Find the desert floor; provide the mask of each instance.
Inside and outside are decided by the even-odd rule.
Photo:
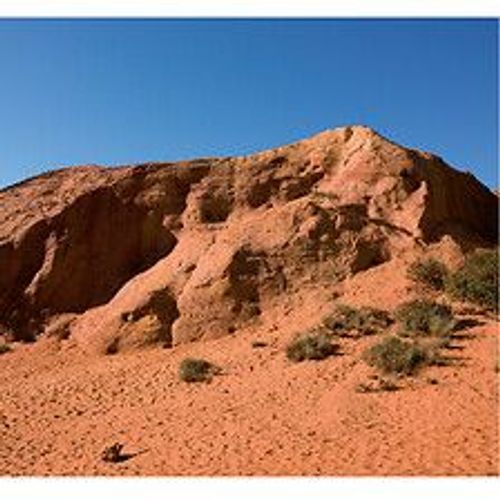
[[[399,391],[364,393],[355,391],[358,384],[374,382],[374,373],[361,359],[362,352],[375,338],[341,339],[342,354],[320,362],[310,361],[294,364],[287,360],[284,351],[291,330],[301,319],[291,315],[287,327],[265,333],[248,330],[233,336],[166,349],[156,348],[136,353],[88,357],[70,340],[61,342],[50,339],[16,347],[14,351],[0,356],[0,474],[5,475],[495,475],[499,474],[498,452],[498,323],[483,318],[481,324],[456,335],[448,353],[451,365],[427,368],[416,377],[398,380]],[[211,383],[188,384],[178,379],[178,363],[187,356],[205,357],[224,369]],[[118,463],[106,463],[100,458],[104,448],[115,442],[123,443],[128,459]],[[250,344],[258,338],[268,345],[256,349]]]

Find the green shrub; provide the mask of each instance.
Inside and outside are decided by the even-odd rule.
[[[434,289],[439,290],[444,289],[448,271],[447,267],[441,262],[433,258],[426,259],[414,262],[408,269],[408,276],[413,280],[424,284]]]
[[[387,337],[367,350],[364,356],[365,361],[372,366],[387,374],[394,374],[411,375],[428,362],[426,350],[417,344],[405,341],[397,337]]]
[[[3,354],[10,352],[12,349],[8,344],[4,343],[0,343],[0,355]]]
[[[467,257],[463,266],[449,276],[446,282],[446,290],[451,296],[461,300],[468,301],[478,304],[494,311],[498,311],[498,254],[497,250],[481,250],[472,254]]]
[[[332,344],[328,336],[320,333],[321,334],[310,334],[297,338],[288,345],[286,351],[286,355],[289,360],[296,362],[300,362],[306,360],[322,360],[337,352],[338,348],[338,344]]]
[[[181,363],[179,369],[179,377],[186,382],[199,382],[210,381],[214,375],[220,372],[220,369],[208,361],[202,359],[186,358]]]
[[[404,334],[423,335],[447,335],[452,331],[456,324],[450,307],[430,301],[421,299],[417,299],[403,304],[396,310],[396,318],[400,324],[400,333]]]
[[[345,305],[341,305],[336,308],[333,314],[323,319],[323,325],[332,332],[341,335],[354,332],[364,335],[368,335],[376,333],[381,330],[387,328],[393,321],[389,313],[386,311],[368,307],[363,307],[358,309]]]

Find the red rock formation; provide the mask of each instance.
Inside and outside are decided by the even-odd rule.
[[[228,335],[259,319],[263,312],[282,298],[305,287],[333,287],[345,278],[448,237],[463,249],[494,244],[497,239],[497,197],[469,174],[456,171],[435,156],[399,147],[367,128],[356,126],[327,131],[301,142],[246,157],[197,160],[172,164],[152,164],[119,168],[80,167],[47,173],[0,191],[0,321],[14,338],[32,339],[41,334],[73,335],[83,347],[109,353],[158,342],[168,346],[201,338]]]

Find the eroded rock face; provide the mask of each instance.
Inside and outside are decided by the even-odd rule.
[[[2,298],[2,307],[5,311],[5,321],[21,332],[21,337],[26,338],[37,333],[37,327],[32,320],[40,321],[41,317],[64,312],[82,312],[91,307],[108,301],[126,281],[169,253],[176,244],[176,237],[162,225],[161,213],[149,212],[136,205],[119,198],[112,188],[101,188],[84,194],[59,214],[34,226],[25,238],[21,239],[19,246],[7,243],[11,255],[6,258],[16,264],[17,269],[4,284]]]
[[[298,143],[242,158],[204,159],[172,164],[152,164],[112,169],[89,166],[51,172],[0,191],[0,324],[15,338],[28,340],[55,331],[64,337],[71,335],[83,348],[108,354],[156,343],[167,345],[230,334],[260,319],[264,312],[287,294],[297,293],[304,287],[333,287],[346,278],[387,262],[417,245],[424,246],[450,237],[460,247],[495,244],[497,240],[497,197],[469,174],[457,172],[435,156],[399,147],[364,127],[348,127],[323,133]]]

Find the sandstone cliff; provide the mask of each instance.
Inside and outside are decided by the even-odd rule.
[[[306,288],[333,291],[339,283],[369,269],[389,263],[415,251],[424,251],[442,240],[451,241],[459,251],[497,243],[497,197],[471,175],[454,170],[436,156],[397,146],[366,127],[355,126],[331,130],[297,143],[245,157],[201,159],[175,163],[157,163],[109,169],[95,166],[79,167],[50,172],[0,191],[0,325],[12,338],[30,340],[42,335],[72,336],[83,348],[107,354],[156,343],[169,346],[184,342],[230,334],[265,317],[265,313],[282,300]]]

